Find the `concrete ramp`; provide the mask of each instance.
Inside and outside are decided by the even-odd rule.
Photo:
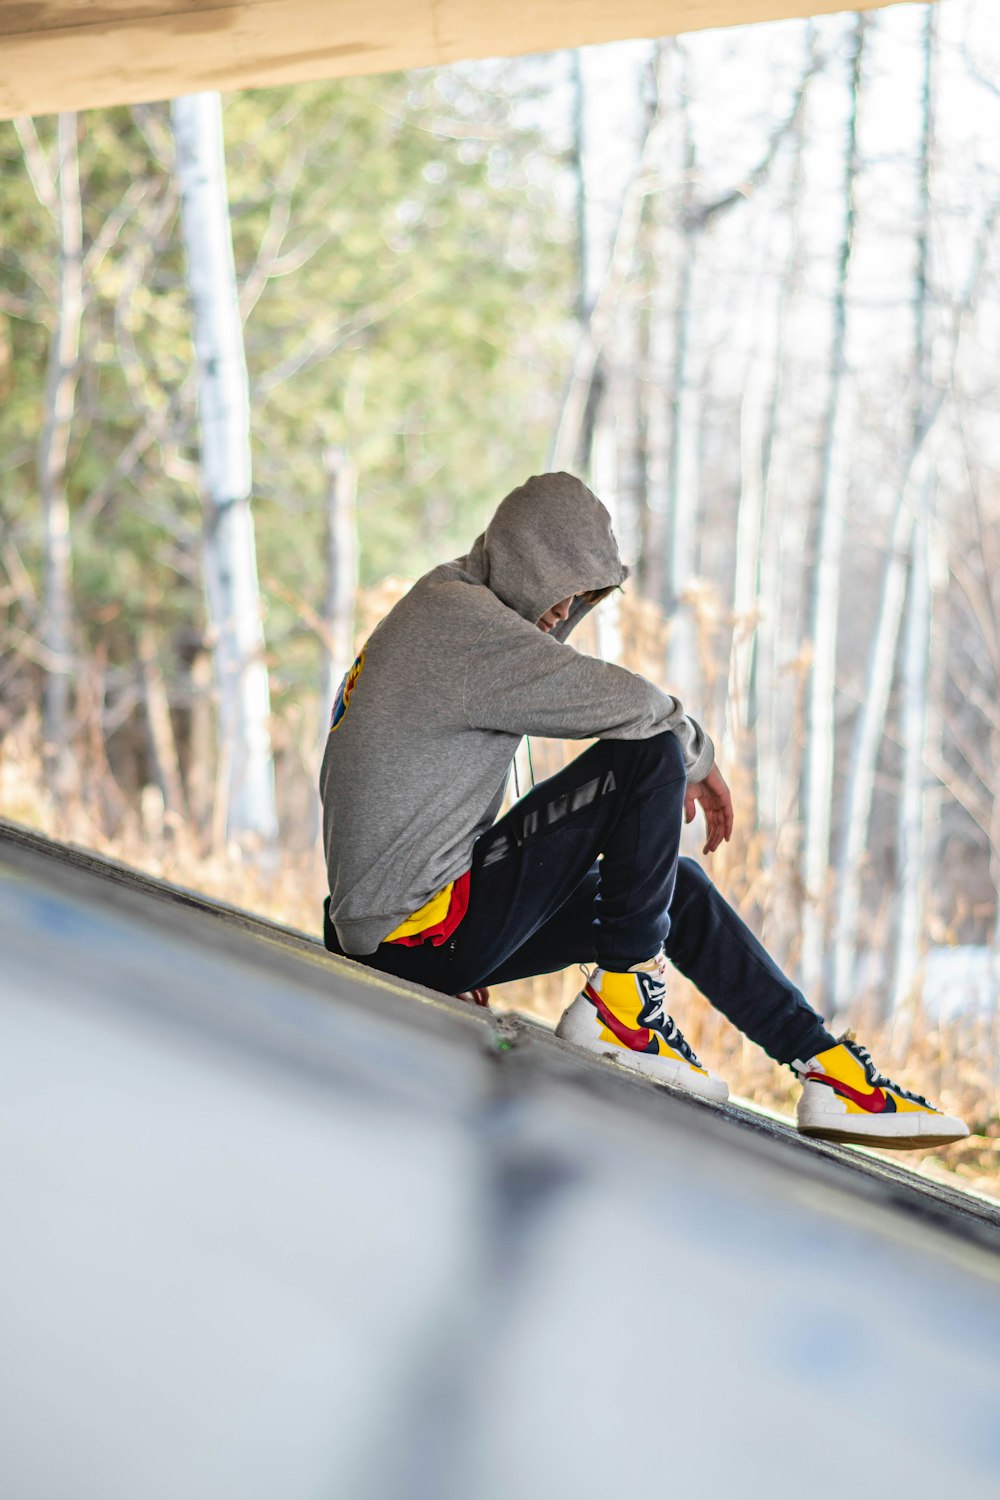
[[[600,1500],[635,1495],[839,1498],[854,1493],[993,1500],[1000,1491],[1000,1226],[996,1206],[860,1154],[807,1142],[765,1116],[679,1097],[564,1049],[541,1027],[488,1015],[327,956],[313,941],[0,823],[0,1496],[12,1500]]]

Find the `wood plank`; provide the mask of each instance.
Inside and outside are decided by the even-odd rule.
[[[533,0],[514,0],[502,7],[479,0],[373,0],[362,6],[339,0],[178,0],[100,1],[56,0],[53,4],[3,6],[5,34],[0,63],[0,118],[156,100],[205,89],[232,90],[451,63],[469,58],[514,55],[627,38],[659,35],[843,10],[843,0],[621,0],[613,7],[604,0],[556,0],[542,8]],[[898,0],[873,0],[874,9]]]
[[[0,36],[29,35],[94,26],[119,25],[129,21],[158,19],[176,13],[225,8],[241,8],[254,0],[50,0],[46,3],[34,3],[30,0],[0,0]]]

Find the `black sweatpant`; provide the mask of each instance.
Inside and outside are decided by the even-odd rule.
[[[664,948],[668,959],[736,1026],[780,1063],[809,1057],[835,1044],[822,1021],[712,884],[698,863],[679,856],[686,778],[679,742],[671,732],[643,740],[601,740],[523,798],[474,845],[468,912],[450,939],[441,946],[384,944],[360,962],[449,994],[596,961],[604,969],[623,970]],[[324,939],[330,951],[343,952],[327,913]]]

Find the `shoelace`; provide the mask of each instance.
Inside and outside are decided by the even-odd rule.
[[[861,1063],[865,1070],[867,1078],[873,1087],[890,1088],[902,1097],[930,1109],[934,1108],[930,1101],[916,1093],[905,1089],[878,1071],[868,1050],[848,1033],[842,1039],[843,1044]]]
[[[698,1067],[702,1066],[692,1048],[672,1017],[664,1011],[662,999],[648,1013],[644,1009],[639,1018],[643,1025],[657,1027],[669,1045],[688,1061]]]
[[[699,1068],[703,1066],[673,1018],[664,1009],[665,985],[661,972],[658,976],[662,989],[661,998],[655,1002],[647,1001],[640,1012],[639,1021],[644,1026],[655,1026],[661,1033],[669,1045],[689,1062]],[[581,962],[578,966],[586,981],[590,981],[595,970],[589,970]]]

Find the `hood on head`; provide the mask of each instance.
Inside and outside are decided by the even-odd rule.
[[[584,483],[568,473],[551,473],[530,478],[501,501],[484,534],[478,539],[468,559],[484,583],[506,605],[533,624],[551,607],[574,594],[612,588],[624,582],[630,570],[621,562],[608,511]],[[551,633],[561,640],[591,606],[577,600],[567,621],[560,622]]]

